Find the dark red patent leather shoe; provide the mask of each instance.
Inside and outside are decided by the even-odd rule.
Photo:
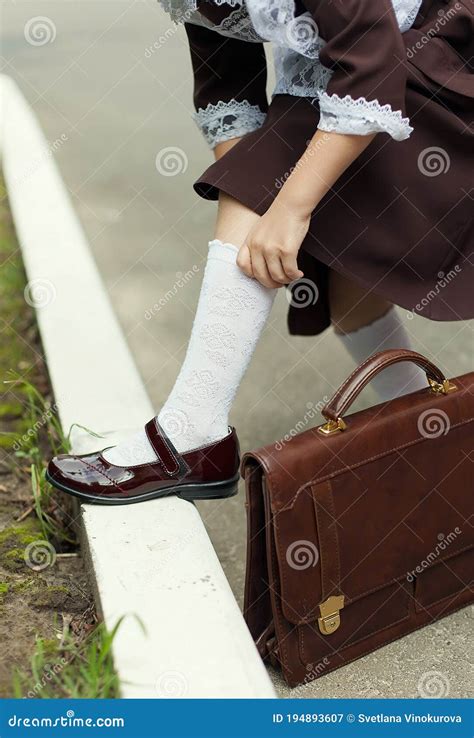
[[[229,434],[219,441],[179,454],[156,420],[152,419],[145,427],[148,439],[157,456],[157,462],[126,467],[111,464],[102,456],[102,451],[83,455],[61,455],[53,458],[48,465],[46,478],[55,487],[88,503],[103,504],[128,504],[173,495],[189,500],[217,499],[236,495],[239,476],[239,444],[235,429],[231,429]]]

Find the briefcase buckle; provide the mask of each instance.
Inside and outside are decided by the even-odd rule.
[[[337,420],[329,420],[324,424],[318,427],[319,432],[325,435],[330,435],[337,432],[342,431],[346,429],[346,424],[342,418],[337,418]]]
[[[443,382],[438,382],[428,377],[429,386],[431,391],[436,394],[447,394],[456,390],[458,388],[446,378]]]
[[[325,635],[330,635],[338,629],[340,625],[340,610],[344,608],[344,595],[340,595],[336,596],[330,596],[329,598],[319,605],[320,612],[320,616],[318,619],[318,625],[321,633]]]

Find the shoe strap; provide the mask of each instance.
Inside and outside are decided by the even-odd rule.
[[[154,418],[145,425],[145,431],[150,444],[155,452],[164,471],[169,476],[183,476],[189,471],[189,467],[173,445],[156,418]]]

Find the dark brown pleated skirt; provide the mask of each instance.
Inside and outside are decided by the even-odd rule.
[[[306,277],[317,286],[318,300],[295,300],[289,311],[289,332],[308,335],[322,332],[330,323],[327,289],[329,269],[333,269],[409,311],[434,320],[453,321],[474,318],[474,74],[467,61],[474,56],[472,30],[459,13],[442,28],[436,38],[425,39],[424,30],[431,19],[420,16],[412,29],[405,34],[408,76],[406,106],[414,131],[408,141],[398,142],[381,133],[341,178],[314,211],[309,232],[302,245],[298,261]],[[274,199],[317,128],[320,110],[309,99],[277,94],[273,99],[264,126],[247,135],[223,157],[207,169],[194,185],[198,194],[207,199],[216,199],[220,189],[262,215]],[[446,5],[439,0],[430,7],[430,14]]]

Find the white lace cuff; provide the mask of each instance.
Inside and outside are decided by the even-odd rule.
[[[241,136],[257,129],[263,124],[266,114],[256,105],[252,105],[246,100],[239,102],[234,99],[227,102],[220,101],[216,104],[208,104],[205,108],[201,108],[195,113],[194,118],[211,148],[224,141]]]
[[[409,123],[409,119],[402,117],[401,110],[393,111],[389,104],[382,105],[376,100],[369,101],[362,97],[355,99],[347,95],[343,99],[335,94],[329,95],[325,92],[319,92],[320,118],[318,128],[323,131],[349,134],[364,135],[380,132],[386,132],[395,140],[399,141],[407,139],[413,130]]]

